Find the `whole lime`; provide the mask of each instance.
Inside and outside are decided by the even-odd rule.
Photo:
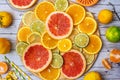
[[[116,26],[113,26],[109,27],[106,31],[106,35],[105,33],[107,40],[108,38],[108,41],[115,43],[120,41],[120,28]]]

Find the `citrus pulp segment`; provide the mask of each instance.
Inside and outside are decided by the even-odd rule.
[[[79,31],[85,33],[89,35],[93,34],[96,30],[97,28],[97,23],[94,19],[90,17],[86,17],[78,26]]]
[[[25,49],[26,49],[29,44],[25,42],[18,42],[16,46],[16,50],[18,54],[18,55],[23,56],[23,53]]]
[[[8,71],[8,67],[9,68],[7,63],[3,62],[0,62],[0,75],[4,74]]]
[[[41,38],[41,41],[43,46],[48,49],[53,49],[57,47],[58,40],[54,39],[46,32],[44,33],[43,34]]]
[[[55,7],[57,11],[65,11],[67,9],[68,5],[68,0],[56,0],[55,3]]]
[[[55,7],[54,6],[51,2],[45,1],[41,2],[40,2],[35,9],[35,13],[36,17],[44,22],[46,21],[46,19],[50,13],[54,12],[55,11]]]
[[[74,44],[77,44],[75,45],[81,48],[83,48],[87,46],[89,42],[89,36],[87,34],[83,33],[78,33],[80,34],[75,35],[74,40]]]
[[[86,11],[85,11],[84,7],[81,6],[77,4],[73,4],[71,5],[67,8],[66,13],[70,15],[71,16],[73,20],[73,24],[76,25],[77,25],[82,22],[86,15]]]
[[[90,40],[88,46],[83,49],[86,53],[91,54],[98,54],[98,53],[101,49],[102,45],[102,41],[101,41],[100,37],[99,37],[96,35],[91,35],[89,36]]]
[[[29,70],[33,72],[40,72],[47,68],[51,62],[52,58],[52,55],[51,50],[49,50],[44,47],[39,43],[33,43],[35,44],[30,44],[26,49],[23,54],[23,57],[22,58],[24,66]]]
[[[39,76],[44,80],[58,80],[58,79],[60,75],[60,69],[54,68],[50,66],[49,65],[46,69],[39,73]]]
[[[27,41],[29,44],[36,43],[40,43],[41,41],[41,35],[37,32],[33,32],[27,37]]]
[[[52,38],[57,39],[62,39],[68,37],[71,33],[73,29],[73,23],[72,19],[69,15],[64,12],[57,11],[52,13],[47,17],[46,24],[46,29],[48,33]]]

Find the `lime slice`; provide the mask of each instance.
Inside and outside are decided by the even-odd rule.
[[[18,42],[16,46],[16,50],[18,54],[18,55],[22,56],[24,51],[28,45],[27,43],[23,42]]]
[[[39,20],[34,21],[31,25],[30,24],[31,29],[33,32],[37,32],[41,34],[42,35],[45,31],[45,23]]]
[[[87,63],[87,65],[92,64],[95,58],[95,55],[93,54],[88,54],[84,52],[83,53],[84,57],[85,56]]]
[[[83,51],[83,49],[77,46],[75,46],[77,45],[73,43],[73,44],[72,48],[81,52]]]
[[[29,44],[33,43],[37,43],[41,41],[41,37],[39,33],[38,32],[34,32],[32,33],[27,37],[27,41]]]
[[[68,0],[56,0],[55,2],[55,6],[56,10],[61,11],[65,11],[67,9],[68,5]]]
[[[63,64],[63,59],[61,55],[57,54],[54,53],[53,56],[52,60],[51,65],[53,68],[61,68]]]
[[[89,42],[89,38],[87,34],[83,33],[78,33],[80,34],[75,35],[74,39],[74,43],[77,44],[75,45],[81,48],[83,48],[87,46]]]
[[[23,24],[29,26],[33,23],[32,22],[37,20],[37,19],[33,11],[29,11],[27,12],[23,15],[22,20]]]
[[[60,54],[60,50],[57,48],[53,49],[52,50],[53,55],[55,53],[56,54]]]

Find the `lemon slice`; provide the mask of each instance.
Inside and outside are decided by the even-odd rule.
[[[67,9],[68,5],[68,0],[56,0],[55,2],[55,6],[56,10],[61,11],[65,11]]]

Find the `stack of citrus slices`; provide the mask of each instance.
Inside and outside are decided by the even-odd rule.
[[[23,15],[21,24],[17,34],[17,39],[18,41],[16,46],[16,50],[17,52],[22,58],[23,63],[26,68],[44,80],[56,80],[66,78],[71,79],[75,79],[79,77],[91,67],[95,61],[96,57],[102,46],[102,42],[99,36],[98,28],[97,27],[97,23],[91,13],[86,11],[81,5],[73,3],[69,4],[70,3],[66,0],[57,0],[53,3],[54,2],[45,1],[41,2],[37,5],[33,11],[29,11],[27,12]]]

